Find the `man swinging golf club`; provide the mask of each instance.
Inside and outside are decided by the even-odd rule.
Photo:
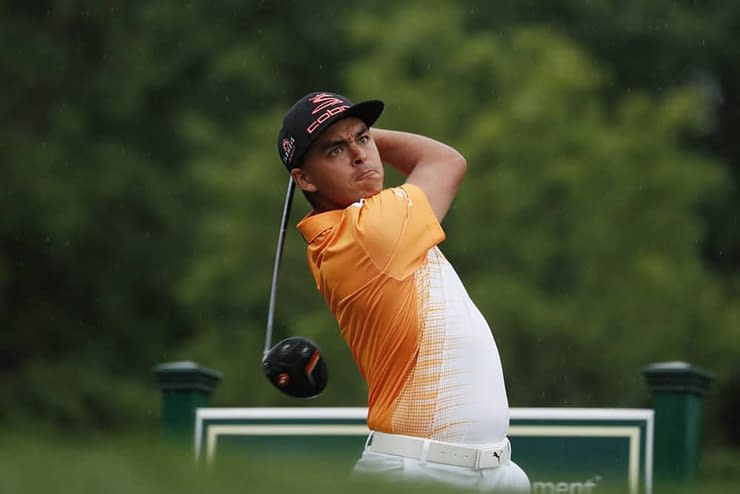
[[[451,265],[437,246],[446,238],[440,223],[446,215],[467,168],[466,160],[454,148],[430,138],[405,132],[371,128],[383,111],[383,103],[377,99],[354,104],[342,95],[316,91],[300,98],[285,116],[277,141],[279,156],[291,175],[288,198],[293,184],[303,191],[313,210],[296,225],[307,244],[307,261],[318,290],[324,297],[368,387],[368,426],[371,431],[366,448],[354,469],[357,474],[382,472],[384,476],[421,481],[434,481],[482,491],[530,491],[527,475],[511,460],[508,402],[499,354],[489,325],[472,301]],[[306,366],[316,348],[310,341],[302,354],[285,347],[284,358],[297,359],[297,380],[307,375]],[[407,177],[402,185],[384,189],[384,163]],[[266,353],[267,366],[280,366],[280,343]],[[321,389],[308,386],[309,395]]]

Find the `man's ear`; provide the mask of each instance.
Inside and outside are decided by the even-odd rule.
[[[293,179],[297,186],[301,189],[306,192],[316,192],[317,188],[312,182],[309,175],[301,168],[293,168],[290,172]]]

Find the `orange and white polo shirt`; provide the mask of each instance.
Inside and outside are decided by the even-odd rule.
[[[308,263],[319,291],[324,296],[359,369],[368,384],[368,425],[371,430],[457,443],[482,444],[499,441],[507,435],[509,422],[508,405],[499,354],[490,327],[470,298],[456,273],[437,246],[446,237],[423,191],[414,185],[406,184],[396,188],[390,188],[341,210],[309,214],[296,225],[307,242]]]

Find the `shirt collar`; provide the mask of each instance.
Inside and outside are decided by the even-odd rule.
[[[325,231],[333,227],[340,221],[344,211],[340,209],[319,213],[311,211],[297,224],[297,228],[305,240],[308,244],[312,243],[315,239]]]

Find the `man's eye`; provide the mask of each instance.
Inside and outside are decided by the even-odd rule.
[[[334,147],[329,150],[329,155],[331,156],[335,156],[340,154],[341,152],[341,148],[339,147]]]
[[[358,141],[363,144],[367,143],[369,139],[369,136],[366,134],[364,134],[358,137]]]

